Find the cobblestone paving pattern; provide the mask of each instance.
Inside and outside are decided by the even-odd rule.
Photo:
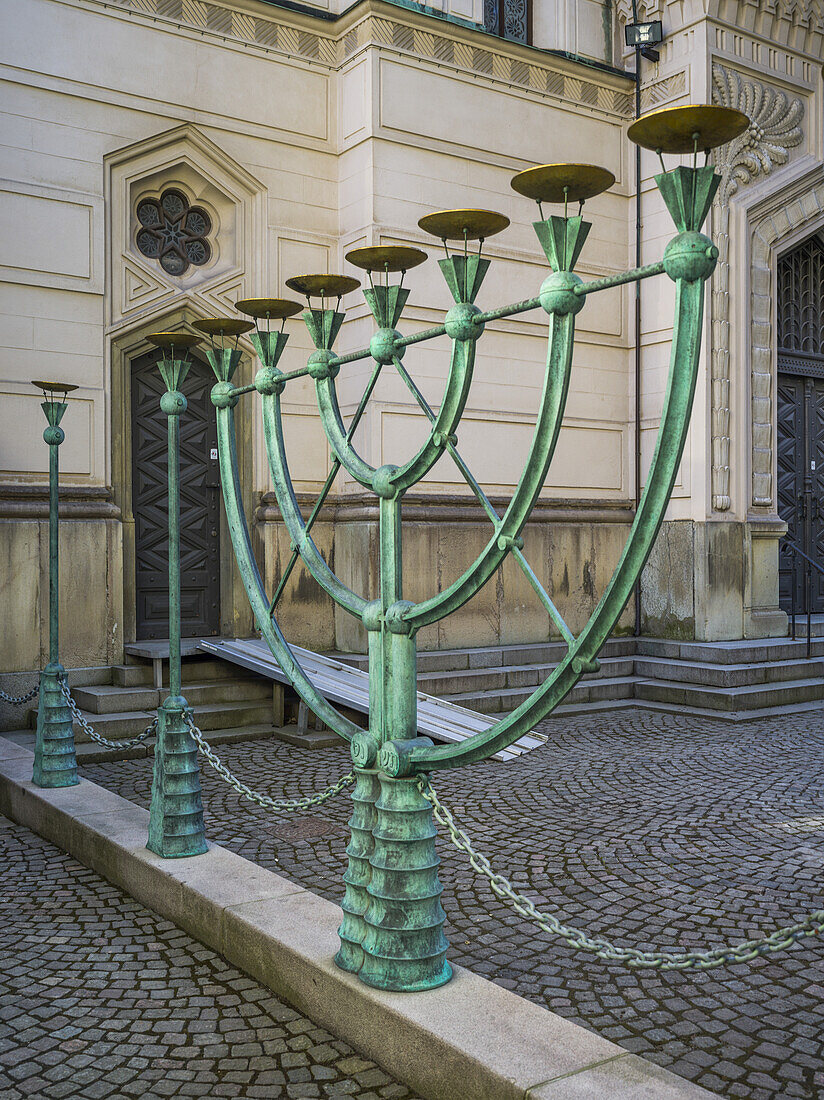
[[[0,817],[0,1100],[68,1098],[74,1100],[186,1097],[299,1098],[329,1098],[369,1100],[415,1100],[407,1088],[225,962],[220,957],[151,912],[46,841]]]
[[[824,904],[824,712],[731,725],[635,710],[612,715],[548,721],[549,744],[509,764],[493,762],[433,776],[434,786],[479,846],[520,890],[573,923],[627,945],[689,948],[727,944],[770,931]],[[451,959],[726,1097],[772,1100],[824,1098],[824,941],[809,938],[780,955],[707,972],[640,972],[605,963],[551,939],[504,906],[442,835],[439,842]],[[337,902],[341,897],[350,801],[346,793],[305,815],[273,814],[252,807],[206,767],[202,776],[208,837]],[[232,768],[256,789],[294,798],[322,789],[350,767],[345,748],[310,752],[265,739],[219,749]],[[150,760],[89,765],[84,774],[136,802],[149,805]]]

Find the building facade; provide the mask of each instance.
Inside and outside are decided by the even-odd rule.
[[[600,163],[616,174],[616,186],[586,205],[593,228],[578,267],[586,278],[614,273],[635,265],[635,151],[625,134],[635,110],[634,56],[621,45],[632,6],[624,0],[449,0],[443,11],[400,0],[362,0],[348,7],[238,0],[5,0],[1,242],[0,561],[4,561],[2,672],[39,668],[47,648],[46,455],[35,377],[76,383],[62,426],[61,654],[67,667],[118,663],[129,640],[165,636],[165,427],[156,408],[160,384],[148,335],[216,314],[233,314],[237,298],[289,294],[285,279],[311,270],[353,273],[343,254],[360,244],[409,243],[428,250],[431,260],[408,275],[407,330],[441,323],[449,303],[433,242],[416,225],[429,210],[465,206],[501,210],[511,227],[484,246],[493,263],[480,297],[482,307],[534,296],[547,270],[532,229],[534,206],[510,190],[510,177],[531,164],[568,160]],[[821,0],[752,3],[727,0],[639,0],[639,18],[661,18],[666,36],[657,63],[642,63],[641,107],[712,101],[742,108],[754,119],[749,131],[719,153],[725,176],[711,220],[722,253],[706,312],[705,351],[690,435],[671,508],[642,585],[641,627],[650,633],[711,639],[777,636],[787,631],[779,593],[779,542],[785,530],[809,538],[811,448],[824,448],[824,361],[820,306],[824,223],[821,69],[824,11]],[[673,296],[666,278],[642,285],[640,357],[636,371],[634,290],[619,287],[596,296],[580,315],[567,416],[540,506],[525,533],[525,554],[573,629],[583,626],[619,559],[657,429],[669,357]],[[254,624],[236,571],[220,502],[208,368],[198,360],[187,382],[182,454],[184,634],[250,635]],[[529,446],[547,347],[543,316],[526,314],[487,326],[459,439],[461,453],[495,504],[509,499]],[[407,499],[404,550],[409,599],[420,599],[462,572],[488,539],[489,525],[447,455]],[[509,564],[468,607],[420,637],[424,649],[544,640],[555,630],[523,577]],[[375,593],[377,510],[373,499],[340,474],[314,532],[340,577],[363,593]],[[273,499],[255,397],[246,395],[238,409],[241,483],[263,573],[273,589],[291,551]],[[298,569],[286,589],[279,619],[288,638],[320,650],[363,650],[365,633]],[[372,465],[401,460],[417,445],[425,426],[401,379],[386,373],[355,440]],[[285,408],[292,477],[308,509],[327,476],[331,460],[308,379],[290,383]],[[673,228],[654,188],[655,157],[642,155],[641,263],[657,259]],[[430,404],[438,406],[449,350],[434,341],[404,360]],[[344,351],[368,344],[373,324],[360,292],[352,293],[338,347]],[[341,372],[338,381],[344,415],[354,412],[369,375],[362,361]],[[312,346],[301,323],[293,320],[283,369],[302,367]],[[251,346],[243,344],[242,384],[254,375]],[[636,611],[629,605],[618,629],[632,631]]]

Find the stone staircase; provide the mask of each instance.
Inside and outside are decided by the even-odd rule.
[[[599,672],[584,676],[553,715],[560,716],[605,711],[630,706],[734,721],[824,708],[824,622],[813,624],[810,660],[806,658],[806,642],[800,634],[796,638],[706,643],[630,637],[609,640],[601,653]],[[419,653],[418,662],[418,689],[482,713],[506,713],[516,708],[543,681],[567,651],[561,642]],[[365,669],[365,656],[336,654],[337,658]]]
[[[642,637],[612,638],[603,649],[598,672],[583,677],[552,717],[603,712],[632,707],[734,721],[824,709],[824,616],[815,616],[811,631],[811,657],[806,658],[806,622],[797,624],[797,638],[723,642],[681,642]],[[508,713],[517,707],[549,674],[567,651],[563,643],[546,643],[421,652],[418,656],[418,690],[483,713]],[[183,690],[198,723],[214,744],[272,735],[277,727],[279,737],[301,743],[299,727],[293,727],[298,703],[287,694],[285,716],[283,690],[270,680],[191,649],[183,658]],[[154,685],[161,666],[132,655],[129,665],[68,670],[69,681],[77,706],[96,731],[110,740],[125,740],[144,730],[167,693],[168,665],[162,665],[162,688]],[[75,724],[78,758],[88,762],[111,757],[111,751],[97,745]],[[366,655],[332,654],[337,659],[366,670]],[[152,749],[144,742],[117,755],[142,756]],[[36,710],[33,704],[26,715],[29,731],[36,727]],[[21,731],[16,736],[33,740],[33,734]]]
[[[244,672],[225,662],[193,654],[184,657],[182,663],[183,692],[199,727],[209,734],[209,741],[217,744],[272,734],[276,717],[283,725],[283,718],[273,712],[273,683],[268,679]],[[110,740],[125,740],[141,732],[153,719],[157,708],[168,693],[167,685],[159,689],[154,684],[152,665],[135,659],[131,664],[68,671],[69,682],[74,699],[84,717],[100,735]],[[107,751],[93,742],[76,722],[75,735],[79,757],[90,763],[98,754],[103,758]],[[36,728],[36,708],[28,712],[28,727]],[[138,745],[129,755],[141,755],[146,748]],[[163,666],[163,684],[168,685],[168,665]]]

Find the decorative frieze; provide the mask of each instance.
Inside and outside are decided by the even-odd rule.
[[[751,125],[745,133],[719,150],[717,165],[723,177],[713,210],[714,237],[719,248],[719,258],[712,286],[711,406],[712,500],[714,511],[727,511],[730,507],[730,367],[729,226],[731,197],[755,178],[766,176],[789,161],[791,151],[803,142],[804,101],[757,81],[743,78],[737,71],[719,63],[713,63],[713,102],[741,110],[751,118]],[[753,503],[772,503],[772,436],[771,363],[769,353],[762,355],[764,340],[752,348],[752,427]],[[753,300],[753,313],[760,315],[759,303]]]
[[[343,64],[359,49],[372,44],[393,48],[441,65],[498,80],[510,85],[625,118],[633,114],[633,93],[629,88],[615,87],[615,78],[598,83],[530,59],[529,63],[509,53],[503,40],[501,50],[483,48],[449,35],[443,23],[445,34],[420,29],[400,20],[368,13],[355,25],[340,33],[321,34],[287,23],[285,11],[280,19],[248,15],[202,0],[112,0],[113,5],[220,35],[225,38],[334,68]]]
[[[664,78],[642,86],[641,93],[641,106],[642,114],[668,103],[686,94],[687,90],[687,74],[685,70],[681,70]]]

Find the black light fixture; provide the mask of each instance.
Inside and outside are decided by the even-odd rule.
[[[656,62],[659,60],[659,53],[653,47],[663,41],[663,27],[661,21],[649,21],[626,24],[625,29],[625,40],[628,47],[639,49],[640,53],[648,60]]]

